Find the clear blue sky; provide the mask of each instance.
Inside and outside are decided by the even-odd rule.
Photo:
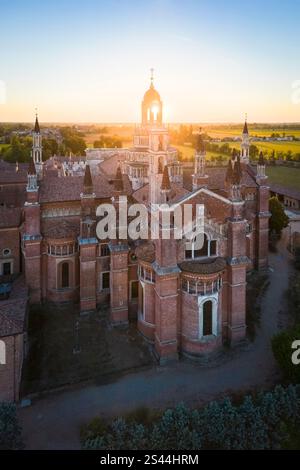
[[[300,0],[273,1],[199,0],[109,0],[66,0],[40,1],[2,0],[0,11],[1,18],[0,41],[0,79],[6,83],[7,102],[0,105],[0,121],[32,120],[35,106],[38,106],[41,121],[126,122],[139,120],[141,98],[149,83],[149,68],[155,68],[155,84],[165,104],[165,116],[168,121],[241,121],[246,111],[250,121],[300,121],[300,104],[294,105],[291,98],[293,81],[300,80]]]

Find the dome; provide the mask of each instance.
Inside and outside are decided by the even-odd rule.
[[[160,101],[160,96],[158,92],[154,87],[153,83],[152,82],[148,90],[145,92],[144,97],[144,101]]]

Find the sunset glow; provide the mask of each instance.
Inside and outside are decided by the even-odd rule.
[[[200,1],[155,0],[151,2],[126,1],[62,0],[55,8],[53,2],[43,2],[14,0],[1,6],[1,64],[0,81],[5,84],[6,99],[0,108],[1,121],[30,121],[37,105],[42,121],[117,122],[135,122],[139,121],[140,99],[149,82],[150,67],[154,68],[154,83],[164,99],[167,122],[187,121],[218,122],[241,121],[247,110],[250,121],[299,121],[300,105],[293,101],[293,84],[300,78],[299,61],[295,59],[299,54],[300,34],[298,24],[300,11],[299,2],[289,0],[283,10],[280,1],[266,1],[264,10],[258,0],[254,0],[245,15],[243,3],[233,0],[226,3],[220,0],[214,2]]]

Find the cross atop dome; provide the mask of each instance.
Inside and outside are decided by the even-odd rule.
[[[154,84],[153,86],[154,76],[154,68],[150,68],[150,86],[152,86],[153,88]]]

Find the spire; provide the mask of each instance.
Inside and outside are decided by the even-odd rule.
[[[196,151],[199,153],[204,153],[205,151],[205,143],[204,143],[202,135],[199,132],[196,146]]]
[[[262,150],[259,155],[258,165],[263,166],[265,165],[265,162]]]
[[[248,134],[247,118],[247,115],[246,113],[244,126],[243,130],[243,134]]]
[[[229,158],[228,163],[226,174],[226,178],[225,179],[227,183],[231,183],[232,181],[233,174],[232,163],[231,158],[230,160]]]
[[[93,192],[93,186],[92,179],[91,175],[90,166],[87,164],[85,168],[84,180],[83,184],[84,188],[84,194],[92,194]]]
[[[36,112],[36,118],[35,122],[34,131],[36,133],[40,133],[40,128],[38,120],[38,116]]]
[[[237,151],[234,147],[232,150],[232,160],[235,160],[237,156]]]
[[[119,164],[116,172],[116,176],[114,182],[114,187],[115,191],[122,192],[124,189],[123,180],[120,166]]]
[[[238,185],[240,184],[241,178],[242,173],[241,172],[240,161],[241,160],[237,159],[234,164],[233,172],[233,176],[232,181],[234,185]]]
[[[166,164],[164,167],[162,180],[161,187],[161,191],[165,191],[166,192],[171,190],[171,187],[170,182],[168,168]]]
[[[29,164],[28,171],[28,175],[36,175],[36,170],[35,165],[33,159],[34,158],[31,158]]]

